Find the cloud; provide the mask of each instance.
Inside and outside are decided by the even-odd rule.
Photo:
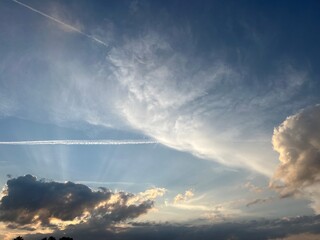
[[[315,105],[317,106],[307,108],[287,118],[279,127],[274,130],[272,141],[274,149],[279,155],[280,164],[275,172],[274,176],[270,184],[275,189],[279,191],[282,197],[287,197],[301,194],[308,198],[312,201],[312,208],[318,213],[320,213],[320,194],[319,190],[320,170],[320,105]]]
[[[190,190],[186,190],[184,194],[179,194],[174,197],[174,201],[175,205],[176,203],[185,202],[187,201],[194,196],[194,193]]]
[[[246,188],[250,191],[256,193],[260,193],[264,190],[263,189],[262,187],[259,187],[255,185],[251,182],[247,182],[244,186]]]
[[[131,145],[150,144],[154,144],[158,143],[156,141],[139,139],[137,140],[115,140],[117,139],[111,140],[102,139],[100,140],[50,140],[30,141],[16,141],[4,142],[0,142],[0,145]]]
[[[127,220],[136,218],[143,214],[147,213],[153,206],[154,200],[159,194],[143,195],[143,199],[139,198],[134,194],[123,192],[112,192],[105,188],[101,188],[97,191],[93,191],[88,187],[82,184],[77,184],[70,182],[63,183],[42,181],[31,175],[28,175],[8,180],[7,184],[2,193],[0,208],[0,221],[8,223],[8,227],[34,230],[45,229],[63,229],[70,225],[77,224],[97,224],[107,226]],[[156,191],[154,189],[149,191]]]
[[[166,193],[167,189],[163,188],[152,188],[142,192],[141,192],[135,195],[135,196],[131,198],[129,202],[135,202],[133,203],[139,202],[143,202],[149,200],[155,200],[157,198],[162,196]]]
[[[275,165],[272,161],[268,160],[268,153],[261,154],[271,145],[265,133],[257,131],[256,124],[260,125],[262,120],[256,116],[257,108],[261,109],[267,105],[258,103],[261,99],[256,100],[255,96],[249,97],[244,95],[243,83],[245,84],[243,76],[230,65],[216,58],[211,59],[210,64],[204,60],[188,52],[182,52],[174,48],[170,41],[156,32],[149,31],[139,38],[124,41],[123,45],[112,49],[107,56],[107,60],[113,67],[113,75],[120,85],[124,95],[122,98],[116,99],[119,112],[130,125],[167,146],[183,151],[190,152],[201,158],[214,160],[225,165],[252,169],[266,175],[270,175]],[[291,79],[288,74],[284,74],[286,79]],[[269,105],[271,100],[264,99]],[[291,84],[287,84],[286,88],[291,88]]]
[[[22,3],[16,0],[11,0],[14,2],[26,8],[27,9],[39,14],[48,19],[57,23],[61,25],[65,28],[72,31],[76,32],[94,41],[99,44],[103,45],[104,47],[108,47],[108,44],[98,39],[97,38],[82,31],[78,28],[64,22],[56,18],[49,15],[34,8],[29,5]]]
[[[279,114],[272,114],[284,111],[283,107],[289,108],[287,102],[299,91],[307,79],[307,74],[285,63],[256,81],[256,76],[248,70],[253,66],[234,65],[235,60],[227,61],[223,55],[230,53],[226,49],[238,49],[239,45],[226,48],[222,50],[212,45],[206,54],[200,54],[194,42],[196,30],[186,24],[168,26],[168,20],[157,23],[152,22],[157,26],[163,24],[164,32],[152,25],[147,27],[141,32],[137,29],[133,29],[134,34],[122,34],[120,29],[125,29],[122,22],[132,22],[123,16],[126,21],[117,22],[117,19],[107,19],[115,33],[109,37],[110,47],[103,53],[91,46],[62,32],[57,39],[57,33],[50,28],[46,29],[48,38],[40,42],[33,42],[25,50],[20,52],[6,51],[0,64],[6,70],[2,72],[3,79],[12,79],[12,81],[3,80],[0,92],[0,99],[7,99],[0,107],[0,115],[9,115],[44,122],[48,121],[67,125],[72,121],[86,122],[90,124],[116,128],[125,128],[141,132],[172,148],[191,153],[201,158],[213,160],[228,166],[246,168],[267,175],[271,175],[276,163],[273,159],[270,143],[270,132],[266,131],[265,123]],[[29,35],[23,37],[29,40]]]
[[[315,236],[319,233],[320,221],[319,216],[311,216],[307,217],[300,217],[281,219],[259,220],[236,222],[226,222],[217,224],[205,225],[178,224],[168,223],[140,222],[133,222],[130,226],[126,226],[115,228],[99,228],[92,226],[89,228],[83,228],[75,227],[62,232],[60,231],[55,232],[56,237],[65,234],[79,240],[94,239],[101,240],[106,239],[114,240],[118,239],[137,240],[141,240],[154,239],[158,240],[181,239],[191,240],[202,239],[202,240],[217,239],[260,240],[267,240],[285,237],[289,235],[295,235],[305,233],[309,233]],[[26,239],[34,240],[39,239],[45,235],[28,235]]]
[[[256,199],[247,203],[246,206],[249,207],[253,205],[266,203],[271,201],[275,199],[272,197],[268,198],[262,199]]]

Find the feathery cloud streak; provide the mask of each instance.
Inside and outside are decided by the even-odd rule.
[[[256,130],[255,125],[261,125],[264,120],[257,115],[264,107],[262,102],[281,101],[278,99],[260,98],[251,93],[244,92],[245,78],[230,65],[217,58],[213,59],[210,65],[206,64],[200,59],[177,50],[164,38],[157,33],[152,31],[139,38],[125,42],[122,47],[114,48],[108,54],[107,59],[113,67],[113,74],[122,88],[127,91],[126,96],[116,99],[119,112],[133,128],[138,129],[163,144],[179,150],[190,152],[199,157],[216,161],[225,165],[248,168],[266,175],[271,175],[276,164],[272,157],[271,144],[267,140],[272,135],[264,133],[264,129]],[[304,75],[295,76],[294,80],[288,72],[285,78],[285,87],[283,91],[288,92],[284,98],[301,85],[291,83],[297,81],[304,82]],[[231,91],[225,91],[230,87]],[[271,150],[266,153],[267,148]],[[277,95],[275,91],[271,93]]]
[[[84,36],[106,47],[109,45],[95,37],[84,32],[73,26],[62,21],[47,14],[32,7],[28,5],[16,0],[11,0],[14,2],[24,7],[49,19],[57,23],[62,25],[67,28]]]
[[[44,140],[40,141],[16,141],[4,142],[0,142],[0,145],[130,145],[151,144],[156,144],[159,142],[148,140]]]
[[[145,31],[137,36],[125,36],[115,35],[111,42],[116,42],[103,61],[93,65],[86,63],[85,59],[67,62],[65,58],[75,53],[67,50],[58,56],[50,52],[46,55],[36,48],[32,56],[19,56],[18,66],[23,69],[29,66],[31,60],[41,59],[41,63],[47,66],[40,74],[35,70],[37,76],[49,76],[45,79],[35,77],[33,72],[26,76],[9,71],[8,75],[21,83],[19,91],[5,81],[3,93],[7,103],[3,111],[8,115],[9,100],[16,103],[17,115],[25,114],[24,118],[39,116],[54,122],[83,121],[96,125],[119,128],[126,127],[139,131],[164,145],[183,151],[189,152],[201,158],[213,160],[228,166],[246,168],[271,176],[277,163],[270,142],[273,126],[265,127],[276,114],[282,102],[288,102],[307,80],[307,74],[287,64],[282,64],[262,79],[247,80],[256,77],[249,71],[241,70],[214,52],[205,57],[196,55],[197,49],[188,41],[194,37],[192,31],[186,33],[182,30],[171,36],[148,26]],[[178,48],[174,42],[187,41],[188,49]],[[26,84],[29,80],[33,84]],[[20,111],[27,108],[27,112]],[[60,25],[65,23],[59,20]]]

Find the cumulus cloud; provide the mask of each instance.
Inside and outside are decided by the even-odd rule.
[[[179,194],[174,197],[174,202],[175,204],[178,203],[187,201],[194,196],[194,193],[190,190],[186,190],[184,194]]]
[[[10,228],[20,228],[34,230],[37,228],[43,228],[62,229],[73,224],[97,224],[105,226],[105,227],[115,223],[119,223],[129,219],[134,219],[145,213],[153,207],[154,201],[158,194],[144,195],[144,199],[138,198],[134,194],[123,192],[112,192],[105,188],[101,188],[97,191],[93,191],[88,187],[82,184],[77,184],[70,182],[63,183],[42,181],[31,175],[27,175],[8,180],[6,186],[3,191],[0,206],[0,221],[7,223]]]
[[[147,200],[154,200],[158,197],[159,197],[163,196],[166,192],[167,190],[164,188],[154,188],[156,187],[149,189],[145,190],[147,191],[141,192],[137,194],[133,197],[131,198],[129,202],[133,202],[134,203],[139,202],[143,202]]]
[[[320,174],[320,105],[316,105],[316,106],[304,109],[296,114],[287,118],[279,127],[274,130],[274,134],[272,140],[274,150],[279,153],[280,164],[277,169],[271,182],[271,186],[279,191],[282,197],[285,197],[302,194],[311,200],[313,209],[318,213],[320,213],[320,194],[319,190]]]

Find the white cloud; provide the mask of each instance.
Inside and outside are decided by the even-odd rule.
[[[213,60],[211,64],[204,64],[200,59],[174,50],[166,40],[156,33],[149,33],[139,39],[127,41],[123,46],[113,49],[107,58],[114,67],[112,72],[126,94],[119,99],[117,106],[124,118],[132,127],[141,131],[162,143],[178,150],[190,152],[201,158],[214,160],[229,166],[249,168],[269,176],[275,166],[268,134],[261,133],[255,126],[259,118],[255,119],[251,111],[244,112],[234,107],[241,98],[239,88],[243,77],[226,64],[218,60]]]
[[[192,190],[188,190],[183,194],[179,194],[174,197],[174,202],[175,204],[188,201],[189,200],[194,196],[194,192],[193,194]]]
[[[272,141],[274,148],[279,154],[280,164],[276,171],[272,181],[271,186],[279,191],[283,197],[286,197],[296,195],[303,195],[312,201],[311,205],[316,212],[320,214],[320,191],[319,193],[320,167],[320,105],[316,105],[316,106],[305,109],[294,115],[287,118],[279,127],[274,130]]]
[[[137,194],[128,201],[130,203],[140,203],[144,201],[150,200],[154,200],[159,197],[162,197],[167,191],[167,189],[163,188],[154,188],[156,187],[149,189],[145,190],[147,191],[141,192]]]
[[[108,139],[110,140],[104,139],[106,140],[103,139],[99,140],[51,140],[31,141],[14,141],[0,142],[0,145],[132,145],[149,144],[153,144],[157,143],[157,142],[149,140],[116,140]]]
[[[271,134],[264,129],[264,122],[269,116],[265,116],[263,110],[283,101],[300,87],[305,80],[305,75],[287,66],[280,76],[284,87],[276,87],[270,90],[261,97],[247,83],[243,74],[237,71],[214,55],[209,59],[203,59],[188,52],[179,51],[170,44],[170,40],[156,32],[148,31],[137,38],[122,39],[109,52],[104,63],[98,62],[89,66],[85,59],[67,60],[72,51],[59,54],[48,48],[45,53],[36,50],[29,56],[22,55],[14,67],[18,69],[30,69],[28,73],[12,71],[7,72],[13,79],[14,84],[5,82],[6,94],[16,105],[3,108],[2,114],[15,109],[15,115],[20,117],[63,124],[73,121],[82,121],[95,125],[116,128],[130,128],[143,133],[165,145],[178,150],[189,152],[201,158],[213,160],[228,166],[246,168],[270,176],[276,165],[275,155],[272,151],[270,142]],[[39,68],[34,69],[35,62],[47,67],[43,69]]]

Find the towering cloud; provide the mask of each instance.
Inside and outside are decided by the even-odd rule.
[[[275,173],[272,181],[271,186],[277,189],[283,197],[299,194],[306,194],[312,200],[312,206],[317,213],[320,213],[320,193],[319,189],[320,171],[320,105],[316,105],[316,106],[305,109],[294,115],[287,118],[279,127],[274,130],[272,141],[274,148],[280,155],[280,164]]]
[[[35,176],[28,175],[8,180],[7,184],[2,193],[3,196],[0,203],[0,221],[8,223],[11,228],[37,229],[41,228],[62,229],[72,224],[89,224],[98,223],[107,226],[127,220],[135,218],[147,212],[153,205],[153,200],[157,196],[136,200],[136,195],[130,193],[120,192],[115,193],[103,188],[98,191],[94,191],[82,184],[77,184],[70,182],[63,183],[55,182],[48,182],[37,180]]]

